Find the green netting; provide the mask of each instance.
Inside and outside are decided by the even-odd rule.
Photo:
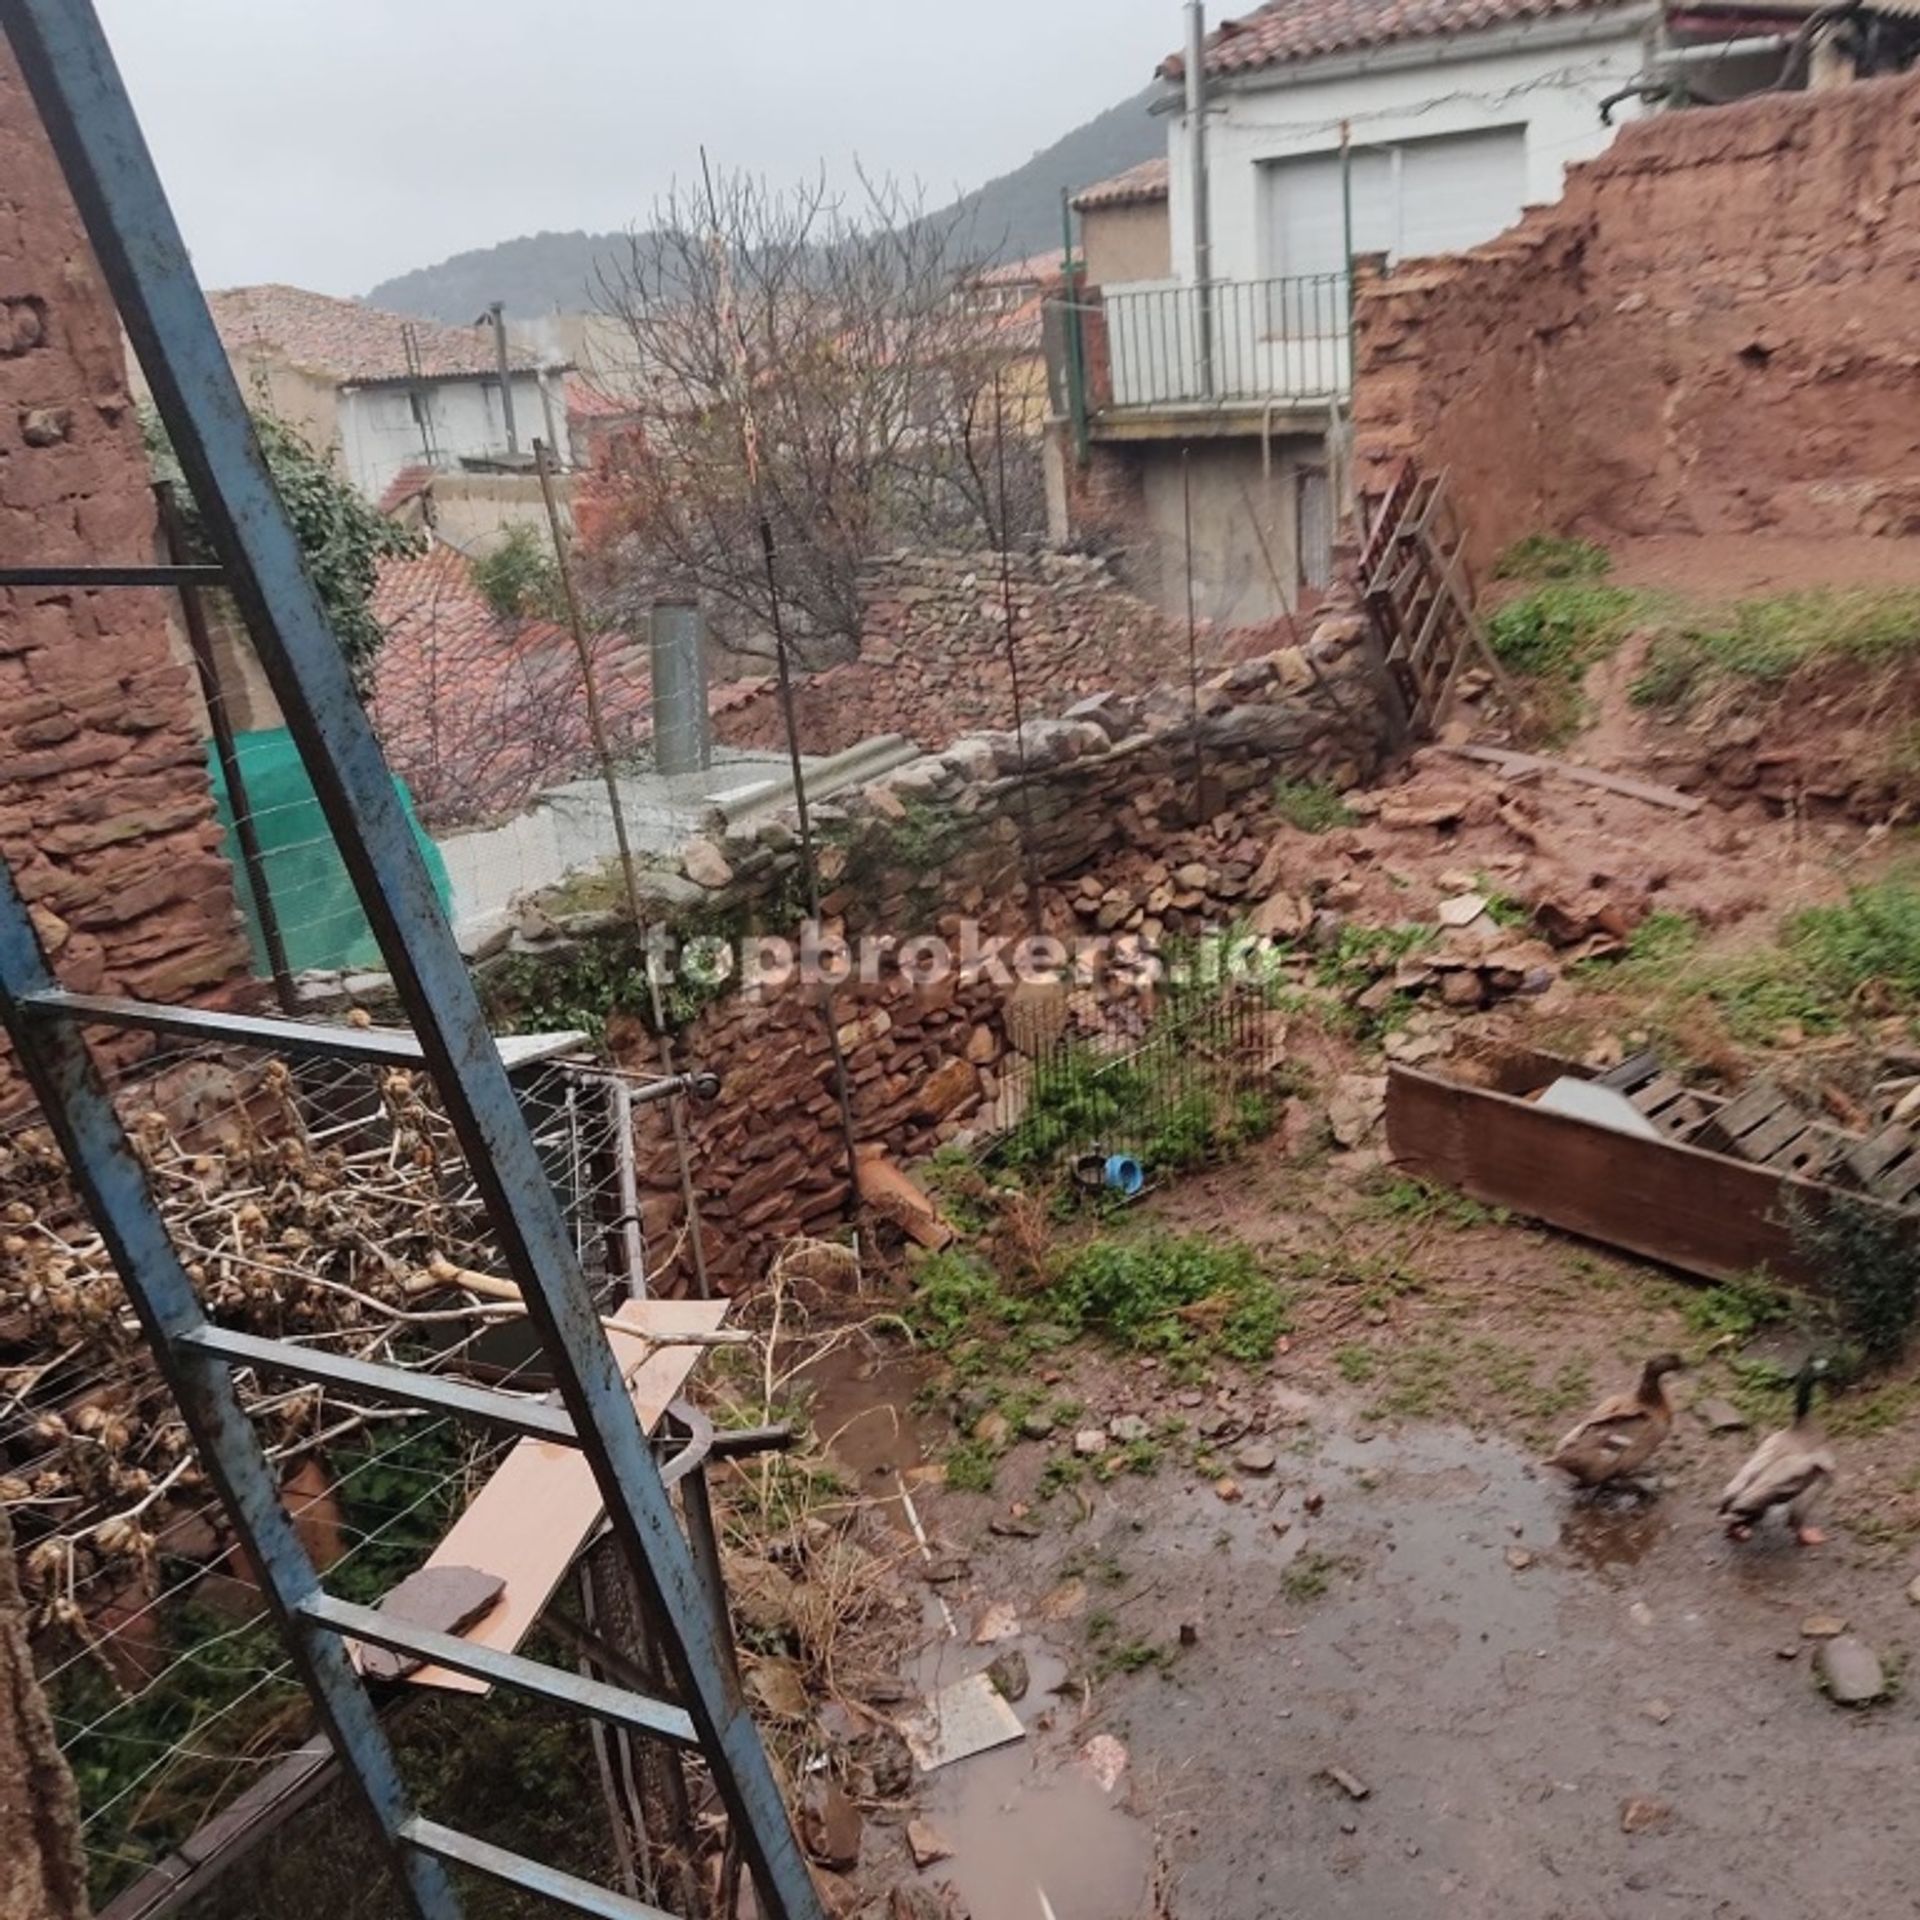
[[[383,963],[291,735],[284,727],[238,734],[234,744],[290,966],[296,971],[319,968],[377,968]],[[230,800],[216,753],[209,742],[208,757],[214,795],[225,834],[225,852],[235,868],[235,889],[245,915],[256,971],[268,972],[265,948],[243,870]],[[403,782],[395,783],[443,908],[449,903],[450,888],[444,860],[415,818],[411,798]]]

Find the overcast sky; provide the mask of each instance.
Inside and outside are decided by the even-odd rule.
[[[717,164],[792,178],[824,162],[842,176],[856,154],[873,170],[922,179],[935,203],[1018,165],[1062,134],[1143,86],[1182,34],[1178,0],[680,0],[203,0],[97,0],[205,285],[284,280],[338,293],[361,293],[385,277],[472,248],[540,229],[617,229],[639,220],[672,177],[695,171],[703,141]]]

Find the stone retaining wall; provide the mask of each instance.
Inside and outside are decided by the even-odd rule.
[[[1130,935],[1146,945],[1248,918],[1270,893],[1308,878],[1274,872],[1266,830],[1277,780],[1349,786],[1371,777],[1390,747],[1365,623],[1346,607],[1324,613],[1309,644],[1231,666],[1203,685],[1197,730],[1184,693],[1098,694],[1028,728],[1025,748],[1009,733],[967,735],[819,811],[827,932],[852,939],[940,934],[960,952],[969,920],[986,934]],[[728,992],[694,1019],[679,1042],[680,1056],[723,1075],[723,1099],[689,1114],[712,1273],[729,1290],[753,1283],[782,1239],[844,1217],[845,1156],[818,988],[760,985]],[[1098,991],[1011,987],[990,973],[918,984],[891,968],[837,990],[836,1018],[852,1081],[856,1133],[906,1160],[983,1123],[1006,1083],[1007,1053],[1036,1023],[1048,1033],[1105,1019]],[[694,843],[680,872],[651,877],[659,919],[683,929],[795,933],[800,863],[791,821],[774,819],[746,840]],[[646,1109],[642,1172],[647,1239],[657,1255],[672,1246],[681,1215],[676,1165],[663,1119]],[[652,1065],[653,1043],[636,1018],[618,1016],[610,1032],[617,1053],[636,1068]],[[558,919],[556,965],[572,941],[627,937]],[[1191,807],[1196,750],[1206,797],[1198,818]]]
[[[860,657],[805,678],[796,686],[796,713],[803,752],[834,754],[878,734],[901,733],[927,748],[943,747],[972,729],[1010,726],[1014,705],[999,555],[895,555],[874,563],[867,576]],[[1144,686],[1185,667],[1186,635],[1151,606],[1119,585],[1103,562],[1079,555],[1044,551],[1011,556],[1014,645],[1025,715],[1057,713],[1078,697],[1125,681]],[[778,749],[787,744],[775,690],[769,681],[747,696],[737,691],[715,717],[716,737],[733,746]]]

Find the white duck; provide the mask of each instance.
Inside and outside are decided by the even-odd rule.
[[[1824,1359],[1812,1359],[1797,1376],[1793,1423],[1766,1436],[1727,1486],[1718,1507],[1726,1518],[1730,1538],[1749,1539],[1755,1526],[1772,1508],[1785,1507],[1799,1545],[1812,1546],[1824,1542],[1825,1534],[1809,1522],[1813,1510],[1835,1477],[1835,1460],[1811,1409],[1816,1385],[1828,1371]]]

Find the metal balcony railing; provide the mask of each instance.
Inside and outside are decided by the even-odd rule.
[[[1093,382],[1089,397],[1093,410],[1321,400],[1346,393],[1350,383],[1350,300],[1347,274],[1337,272],[1256,280],[1108,290],[1092,325],[1105,329],[1104,379]]]

